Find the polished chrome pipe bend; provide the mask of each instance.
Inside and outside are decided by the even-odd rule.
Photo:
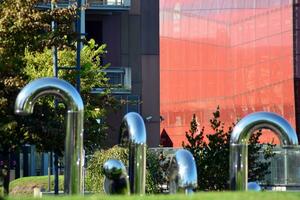
[[[55,78],[42,78],[33,81],[26,85],[20,92],[17,97],[15,104],[15,113],[19,115],[28,115],[33,113],[34,107],[35,104],[40,97],[48,95],[53,95],[62,99],[67,107],[67,120],[66,127],[65,150],[65,159],[64,192],[67,194],[84,194],[83,165],[84,161],[83,144],[83,131],[84,107],[82,99],[79,93],[72,85],[65,81]]]
[[[234,128],[230,140],[230,159],[229,163],[230,167],[230,186],[231,190],[247,190],[248,174],[248,142],[250,137],[252,133],[256,131],[264,128],[272,130],[279,138],[281,145],[298,145],[298,138],[296,133],[292,126],[289,123],[289,122],[280,116],[274,113],[268,112],[257,112],[248,115],[238,122]]]
[[[114,159],[109,159],[104,163],[103,168],[105,176],[104,185],[104,190],[106,194],[130,195],[130,189],[129,178],[127,173],[126,168],[122,162],[118,160]]]
[[[124,116],[121,126],[120,141],[121,144],[125,144],[129,149],[129,165],[128,169],[129,173],[130,186],[131,194],[137,194],[141,195],[145,194],[146,167],[146,130],[143,118],[139,114],[134,112],[130,112]]]
[[[170,166],[169,166],[168,170],[168,174],[170,182],[170,193],[174,194],[178,191],[182,191],[183,190],[186,194],[190,194],[193,193],[193,188],[194,190],[197,186],[197,170],[195,161],[193,156],[189,151],[184,149],[179,149],[181,150],[177,150],[174,156],[171,160]]]

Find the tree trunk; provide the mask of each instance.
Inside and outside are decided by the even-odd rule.
[[[1,175],[3,178],[3,184],[4,194],[5,196],[8,195],[9,191],[10,174],[10,156],[9,152],[7,152],[3,154],[4,164],[3,168],[1,170]]]

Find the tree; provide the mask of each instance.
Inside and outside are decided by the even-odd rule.
[[[100,58],[106,53],[105,45],[98,46],[94,40],[90,40],[83,48],[81,51],[81,69],[80,73],[81,81],[81,93],[85,106],[85,112],[84,125],[85,129],[84,138],[85,149],[88,154],[92,153],[103,145],[106,134],[107,127],[104,122],[98,124],[97,120],[105,121],[108,109],[114,107],[116,102],[110,94],[108,81],[103,70],[109,65],[101,66]],[[53,150],[61,155],[62,155],[64,144],[65,128],[64,117],[66,112],[63,104],[61,103],[55,106],[53,98],[48,97],[41,100],[37,106],[37,112],[34,112],[33,116],[28,119],[25,127],[28,127],[28,132],[36,137],[33,139],[40,142],[37,143],[39,149],[43,151],[48,151]],[[45,48],[43,52],[30,52],[26,51],[24,59],[26,62],[26,66],[23,71],[30,81],[39,78],[53,76],[52,71],[53,65],[51,57],[52,55],[51,49]],[[58,51],[59,62],[58,66],[74,66],[76,63],[76,51],[69,49]],[[75,83],[75,79],[77,72],[73,70],[60,70],[59,77],[72,83]],[[98,87],[107,89],[102,94],[91,94],[92,89]]]
[[[67,46],[73,46],[76,39],[76,34],[73,29],[73,23],[76,18],[76,7],[55,9],[53,10],[41,10],[37,9],[37,4],[38,0],[3,0],[0,4],[0,60],[1,71],[13,70],[20,68],[20,65],[23,66],[23,58],[25,49],[29,49],[31,51],[43,50],[45,46],[49,47],[56,46],[60,48]],[[58,25],[56,30],[52,32],[51,25],[51,21],[55,21]]]
[[[205,149],[205,156],[203,160],[203,165],[208,166],[204,168],[205,177],[206,175],[205,181],[202,185],[203,189],[214,190],[224,190],[228,188],[227,182],[229,179],[229,149],[230,135],[232,131],[232,127],[230,126],[227,131],[223,129],[225,124],[220,121],[220,110],[219,105],[214,113],[213,111],[213,117],[210,121],[210,125],[213,132],[214,133],[206,135],[209,141]]]
[[[203,177],[198,177],[198,190],[225,190],[229,189],[228,179],[229,181],[229,158],[230,136],[235,124],[234,123],[225,130],[225,124],[220,119],[220,110],[219,105],[214,113],[213,111],[213,117],[210,121],[210,125],[213,132],[212,134],[207,134],[208,143],[204,142],[203,132],[199,134],[203,136],[196,137],[190,132],[186,134],[189,144],[183,144],[183,147],[189,150],[191,149],[198,148],[196,144],[204,144],[200,147],[201,151],[191,151],[195,158],[198,172]],[[259,145],[259,138],[263,132],[259,131],[252,134],[249,140],[249,144],[248,149],[249,153],[248,162],[249,164],[248,181],[260,181],[269,173],[268,168],[270,165],[270,159],[273,155],[272,150],[273,145],[268,144],[265,150],[262,145]],[[196,130],[197,128],[194,122],[195,116],[192,117],[191,130]],[[264,157],[264,161],[259,160],[260,152],[263,152]]]
[[[8,194],[9,178],[9,155],[14,152],[23,144],[29,140],[34,140],[34,137],[28,134],[21,119],[16,117],[13,112],[14,110],[14,103],[16,96],[21,88],[27,83],[26,77],[22,76],[21,72],[25,64],[23,58],[26,49],[41,51],[47,46],[57,45],[59,47],[72,46],[75,40],[76,35],[73,30],[72,23],[76,17],[76,8],[56,9],[52,11],[48,10],[46,11],[38,10],[36,6],[37,0],[4,0],[0,2],[0,92],[0,151],[4,164],[0,170],[1,176],[4,180],[4,192]],[[58,22],[58,29],[55,31],[51,31],[51,20]]]
[[[262,134],[262,130],[258,130],[255,134],[252,134],[249,140],[248,152],[250,154],[248,158],[249,167],[248,172],[248,181],[259,181],[263,180],[266,175],[270,173],[269,169],[270,163],[270,159],[276,154],[272,151],[275,145],[276,144],[268,143],[263,146],[259,143],[259,139]],[[265,162],[260,159],[261,154],[258,152],[263,152],[263,160],[265,160]]]
[[[204,149],[207,145],[204,140],[204,126],[199,132],[198,128],[198,124],[197,119],[195,114],[194,113],[190,124],[190,129],[189,131],[185,133],[186,138],[188,143],[182,142],[182,146],[186,149],[190,151],[194,157],[196,164],[197,162],[196,168],[197,166],[198,179],[198,183],[202,183],[205,182],[205,177],[204,173],[205,173],[203,169],[205,168],[204,163],[202,162],[204,155]]]

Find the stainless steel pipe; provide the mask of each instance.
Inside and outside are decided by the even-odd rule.
[[[83,142],[83,131],[84,107],[82,99],[80,95],[74,87],[66,81],[55,78],[42,78],[33,81],[24,87],[18,95],[15,104],[15,113],[19,115],[28,115],[33,113],[34,107],[35,104],[40,97],[48,95],[55,95],[63,100],[67,108],[65,150],[64,192],[67,194],[84,194],[83,163],[84,163]]]
[[[126,168],[122,162],[118,160],[114,159],[109,159],[104,163],[103,168],[105,176],[104,187],[104,189],[105,193],[110,194],[116,194],[120,195],[122,194],[126,195],[130,195],[130,189],[129,178],[127,173]]]
[[[230,140],[230,159],[229,163],[230,167],[230,186],[231,190],[247,191],[248,173],[248,142],[250,137],[253,132],[264,128],[272,130],[279,138],[281,145],[298,145],[298,140],[297,135],[295,131],[288,121],[283,118],[275,113],[265,112],[257,112],[248,115],[241,120],[237,124],[234,128]]]
[[[135,194],[144,195],[145,193],[146,168],[146,130],[143,118],[139,114],[134,112],[130,112],[124,116],[121,127],[120,143],[127,145],[129,149],[129,165],[128,169],[129,173],[130,186],[131,194]]]
[[[193,156],[189,151],[184,149],[179,149],[181,150],[177,150],[174,156],[171,160],[170,166],[169,166],[168,170],[168,174],[170,182],[170,188],[169,186],[170,193],[174,194],[175,193],[179,191],[183,191],[186,193],[184,194],[189,194],[193,193],[193,188],[194,190],[197,186],[197,170],[195,161]]]

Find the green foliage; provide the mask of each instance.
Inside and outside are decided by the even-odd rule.
[[[204,139],[204,126],[199,132],[198,127],[198,125],[195,114],[193,114],[192,120],[190,124],[190,128],[191,127],[189,131],[185,133],[186,139],[187,137],[188,144],[186,144],[183,142],[182,141],[182,146],[183,146],[190,151],[193,155],[196,154],[201,154],[201,150],[206,144],[203,139]]]
[[[85,94],[90,92],[93,88],[98,87],[107,87],[107,78],[105,77],[105,73],[101,70],[108,67],[110,65],[101,66],[101,62],[100,57],[106,53],[106,44],[100,45],[100,46],[92,39],[83,46],[81,53],[81,68],[80,72],[81,82],[81,93]],[[49,77],[53,76],[53,66],[52,49],[45,48],[42,52],[34,52],[26,50],[25,53],[24,60],[26,63],[25,69],[24,67],[23,72],[27,76],[29,80],[34,80],[41,77]],[[69,49],[58,50],[58,67],[76,67],[76,51]],[[72,83],[75,85],[77,72],[76,70],[59,70],[59,77]]]
[[[19,65],[23,63],[22,59],[24,55],[24,51],[26,48],[32,51],[38,50],[42,50],[45,46],[50,47],[54,45],[59,47],[72,46],[75,40],[75,35],[72,24],[76,18],[76,7],[66,8],[62,8],[51,10],[39,10],[36,6],[38,0],[3,0],[0,5],[0,64],[1,70],[14,68],[15,69],[19,68]],[[51,30],[51,21],[56,21],[58,25],[56,31]]]
[[[127,166],[129,164],[127,163],[128,157],[128,150],[124,148],[118,146],[114,146],[114,147],[107,150],[104,150],[96,151],[88,161],[87,163],[86,178],[85,184],[86,186],[86,190],[95,192],[99,192],[102,193],[103,191],[104,173],[102,168],[105,162],[110,159],[117,159],[121,161]]]
[[[232,130],[232,127],[229,127],[227,131],[224,130],[224,124],[220,120],[220,111],[218,106],[217,109],[213,114],[213,118],[210,120],[211,128],[213,131],[213,133],[207,135],[208,143],[205,148],[205,152],[204,161],[202,165],[207,166],[204,170],[205,179],[202,185],[202,189],[213,190],[223,190],[228,189],[227,181],[229,180],[229,148],[230,134]]]
[[[161,189],[162,183],[163,185],[165,181],[164,178],[164,173],[163,175],[164,170],[160,164],[160,159],[158,155],[157,157],[157,154],[148,150],[147,149],[147,153],[146,158],[147,158],[146,163],[146,169],[147,167],[146,176],[146,193],[151,194],[157,194],[162,192]]]
[[[251,181],[259,181],[263,180],[266,175],[270,173],[269,168],[270,164],[270,160],[275,154],[272,150],[275,145],[271,143],[268,143],[263,146],[259,144],[259,139],[262,134],[262,133],[261,129],[254,134],[252,134],[249,140],[248,153],[249,151],[248,161],[249,165],[248,176],[249,183]],[[263,159],[264,161],[261,160],[259,152],[263,152]]]
[[[77,36],[74,30],[73,23],[77,16],[75,7],[43,10],[36,7],[38,0],[2,0],[0,4],[0,114],[0,154],[5,156],[5,162],[9,163],[9,153],[14,151],[24,143],[36,144],[40,151],[54,151],[59,154],[62,154],[65,128],[63,122],[66,111],[64,105],[59,102],[56,109],[54,103],[54,98],[44,98],[36,105],[34,114],[30,117],[16,117],[14,114],[14,102],[19,91],[28,81],[45,76],[53,76],[52,63],[51,47],[56,46],[59,50],[59,65],[65,67],[74,67],[76,62],[75,57],[75,43]],[[109,94],[109,89],[102,95],[90,95],[91,88],[98,86],[108,88],[107,81],[103,72],[101,72],[100,57],[105,51],[105,46],[97,46],[94,41],[90,41],[83,49],[81,53],[81,94],[83,98],[85,106],[85,135],[84,141],[87,153],[92,152],[100,147],[107,128],[106,124],[98,124],[96,119],[102,119],[103,122],[107,112],[107,107],[112,107],[114,100]],[[78,72],[74,70],[59,74],[61,78],[65,79],[72,83],[75,83],[75,78]],[[5,192],[8,193],[9,172],[4,180]],[[51,31],[51,22],[56,21],[57,27],[55,31]],[[4,170],[9,171],[9,165],[4,165]]]
[[[33,194],[33,189],[36,187],[40,188],[42,192],[43,191],[46,191],[48,188],[48,176],[32,176],[30,177],[24,177],[14,180],[10,182],[10,196],[32,196]],[[59,190],[62,191],[63,189],[64,178],[63,176],[59,176]],[[50,179],[50,190],[53,191],[54,187],[54,176],[51,176]]]
[[[183,142],[182,141],[182,146],[186,149],[190,151],[194,157],[196,164],[197,162],[196,168],[197,166],[198,179],[198,183],[202,183],[202,184],[206,181],[205,178],[206,178],[204,169],[205,169],[205,165],[203,161],[204,157],[204,149],[207,145],[204,140],[204,126],[199,132],[198,128],[198,124],[197,119],[195,114],[193,114],[192,120],[190,124],[190,128],[189,132],[186,132],[185,135],[187,139],[187,144]]]
[[[213,114],[213,118],[210,121],[211,129],[213,130],[213,134],[207,134],[208,143],[204,143],[204,127],[199,133],[195,115],[192,116],[191,129],[186,135],[188,143],[187,144],[183,143],[183,147],[191,151],[196,161],[198,173],[198,190],[225,190],[229,189],[228,181],[229,179],[229,151],[230,137],[233,127],[230,125],[226,131],[224,127],[224,123],[220,121],[220,109],[219,106]],[[273,155],[272,150],[273,145],[268,144],[265,150],[262,145],[259,145],[259,137],[263,134],[259,131],[251,135],[248,148],[249,154],[248,162],[249,164],[249,168],[248,177],[249,181],[259,181],[264,179],[265,175],[269,173],[268,168],[270,164],[270,159]],[[258,159],[261,151],[264,151],[264,162]]]
[[[110,159],[117,159],[123,162],[125,166],[128,166],[128,157],[129,157],[127,148],[119,147],[120,146],[115,146],[107,150],[96,151],[88,161],[87,163],[86,180],[85,179],[86,185],[86,190],[98,193],[103,193],[103,187],[104,177],[103,166],[106,161]],[[153,153],[147,150],[146,185],[146,193],[160,193],[159,183],[161,175],[159,170],[159,160],[157,156]]]
[[[85,106],[85,119],[84,123],[85,129],[85,140],[84,142],[87,155],[100,148],[105,137],[107,128],[105,123],[100,124],[95,120],[100,119],[105,119],[108,107],[113,107],[115,103],[114,99],[110,94],[108,90],[101,94],[91,94],[91,90],[96,87],[109,88],[108,80],[102,70],[108,66],[101,66],[100,58],[105,52],[105,45],[98,46],[94,40],[90,40],[83,48],[81,52],[81,68],[80,72],[81,82],[81,93]],[[64,124],[65,108],[62,102],[55,106],[53,98],[48,97],[41,100],[37,106],[32,118],[27,120],[27,126],[31,136],[34,136],[34,141],[38,141],[37,146],[40,150],[46,151],[53,150],[61,154],[64,145],[62,141],[64,141],[65,129]],[[32,52],[26,51],[24,59],[26,62],[26,66],[22,72],[28,77],[28,80],[33,80],[42,77],[46,77],[53,76],[53,72],[52,53],[51,49],[45,48],[43,52]],[[71,67],[76,65],[76,50],[65,49],[58,52],[58,66]],[[59,70],[59,78],[63,79],[75,84],[77,72],[76,70]]]
[[[14,102],[19,91],[27,82],[26,78],[20,73],[25,65],[23,58],[26,49],[33,51],[38,51],[42,50],[47,46],[57,45],[58,47],[71,46],[74,44],[75,35],[73,29],[72,24],[76,16],[76,8],[70,8],[43,11],[37,9],[36,4],[38,0],[2,0],[0,4],[0,92],[0,154],[4,157],[4,161],[8,164],[4,166],[3,170],[8,171],[4,178],[4,183],[5,193],[8,193],[9,174],[9,153],[14,151],[24,143],[35,141],[35,136],[29,134],[24,125],[24,121],[14,115]],[[56,31],[51,31],[51,21],[54,20],[58,23],[58,27]]]

